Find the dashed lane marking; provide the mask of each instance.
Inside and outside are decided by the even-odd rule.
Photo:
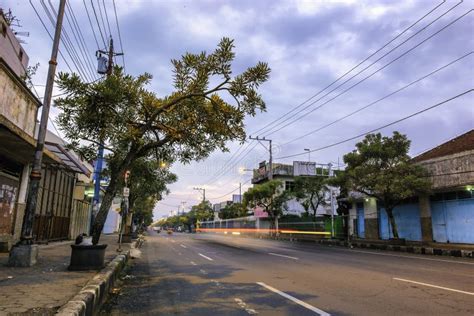
[[[204,255],[200,253],[198,253],[200,256],[210,261],[215,261],[213,259]]]
[[[186,249],[187,247],[185,245],[181,244],[180,245],[181,247]]]
[[[200,269],[200,272],[205,275],[209,274],[203,269]]]
[[[393,278],[393,280],[415,284],[444,290],[469,295],[474,296],[474,293],[450,288],[439,286],[431,284],[414,281],[405,279],[397,278]]]
[[[322,316],[330,316],[330,314],[309,304],[294,297],[288,294],[270,286],[262,282],[257,282],[257,284],[261,286],[290,300],[314,312]]]
[[[291,259],[295,260],[299,260],[299,258],[285,255],[274,253],[267,253],[270,255],[282,257]]]
[[[234,298],[235,301],[239,306],[240,307],[245,310],[248,314],[252,315],[259,314],[255,310],[247,307],[248,306],[242,299],[238,298]]]
[[[191,261],[190,263],[195,266],[197,266],[197,264],[195,262]]]

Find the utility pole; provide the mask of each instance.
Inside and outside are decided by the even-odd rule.
[[[250,134],[249,139],[253,140],[257,140],[261,145],[269,151],[269,172],[268,177],[269,181],[273,181],[273,164],[272,145],[272,140],[270,139],[266,139],[265,137],[261,138],[258,136],[253,138]],[[278,236],[279,232],[279,228],[278,217],[276,217],[275,220],[275,227],[276,233]],[[262,141],[265,141],[269,143],[268,150],[262,143]]]
[[[335,236],[335,225],[334,221],[335,205],[335,196],[334,198],[335,192],[333,188],[334,187],[330,187],[330,194],[331,214],[331,237],[334,238]],[[334,173],[332,169],[332,165],[330,162],[328,165],[329,173],[329,177],[333,177],[334,175]]]
[[[307,148],[304,148],[304,151],[308,152],[308,162],[312,161],[311,160],[311,150]]]
[[[249,136],[249,139],[252,140],[257,140],[263,147],[269,151],[269,171],[268,178],[270,181],[273,180],[273,170],[272,163],[273,165],[272,150],[272,140],[270,139],[266,139],[265,137],[261,138],[259,136],[255,137]],[[267,148],[260,142],[264,141],[269,142],[269,147]]]
[[[239,203],[242,203],[242,184],[243,183],[239,182]]]
[[[32,232],[35,213],[40,182],[42,177],[41,172],[43,151],[47,129],[47,125],[51,103],[54,80],[55,77],[61,32],[66,2],[66,0],[60,0],[51,56],[46,83],[41,119],[33,164],[30,176],[29,188],[25,213],[22,226],[21,237],[20,244],[14,247],[10,253],[9,261],[9,265],[14,266],[31,266],[37,263],[38,249],[37,245],[33,245],[33,237]]]
[[[206,199],[205,196],[205,189],[203,188],[196,187],[192,189],[196,190],[204,192],[203,193],[203,201],[204,203]]]
[[[93,203],[93,217],[96,215],[99,210],[100,194],[100,186],[101,188],[100,182],[101,178],[100,175],[102,171],[103,158],[104,152],[104,137],[105,136],[101,135],[99,141],[99,147],[98,152],[97,159],[94,172],[95,174],[94,192]],[[123,53],[115,53],[114,51],[113,40],[111,36],[109,42],[109,47],[108,51],[99,50],[99,52],[103,54],[107,54],[108,58],[106,76],[108,77],[112,74],[113,68],[113,57],[116,56],[123,55]],[[91,227],[92,230],[92,224]],[[93,223],[93,218],[92,223]]]

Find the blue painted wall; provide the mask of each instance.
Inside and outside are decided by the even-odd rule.
[[[433,233],[433,239],[438,242],[465,243],[474,243],[474,198],[468,199],[451,200],[433,201],[431,203],[432,221]]]
[[[356,209],[357,211],[357,229],[358,237],[361,238],[365,238],[365,223],[364,208],[362,203],[357,203]]]
[[[409,204],[401,205],[396,207],[393,212],[398,229],[399,237],[414,241],[421,241],[422,237],[421,229],[420,212],[418,203]],[[385,208],[379,208],[379,233],[381,239],[386,239],[393,238],[392,230],[387,213],[386,214]]]

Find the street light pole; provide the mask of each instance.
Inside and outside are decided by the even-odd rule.
[[[37,200],[40,182],[42,177],[41,173],[43,153],[48,121],[57,62],[62,26],[66,2],[66,0],[60,0],[51,56],[50,60],[43,102],[42,112],[34,159],[30,177],[29,188],[25,213],[22,225],[21,237],[20,244],[11,251],[9,260],[9,264],[13,266],[31,266],[36,263],[38,254],[38,247],[33,245],[33,224],[37,204]]]
[[[308,152],[308,162],[312,161],[311,160],[311,150],[307,148],[305,148],[304,151]]]

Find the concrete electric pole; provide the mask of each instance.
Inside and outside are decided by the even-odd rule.
[[[259,136],[255,137],[249,136],[249,139],[252,140],[257,140],[263,147],[269,151],[269,171],[268,178],[270,181],[273,180],[273,169],[272,146],[272,140],[270,139],[266,139],[265,137],[261,138]],[[269,146],[267,149],[261,142],[261,141],[265,141],[269,142]]]

